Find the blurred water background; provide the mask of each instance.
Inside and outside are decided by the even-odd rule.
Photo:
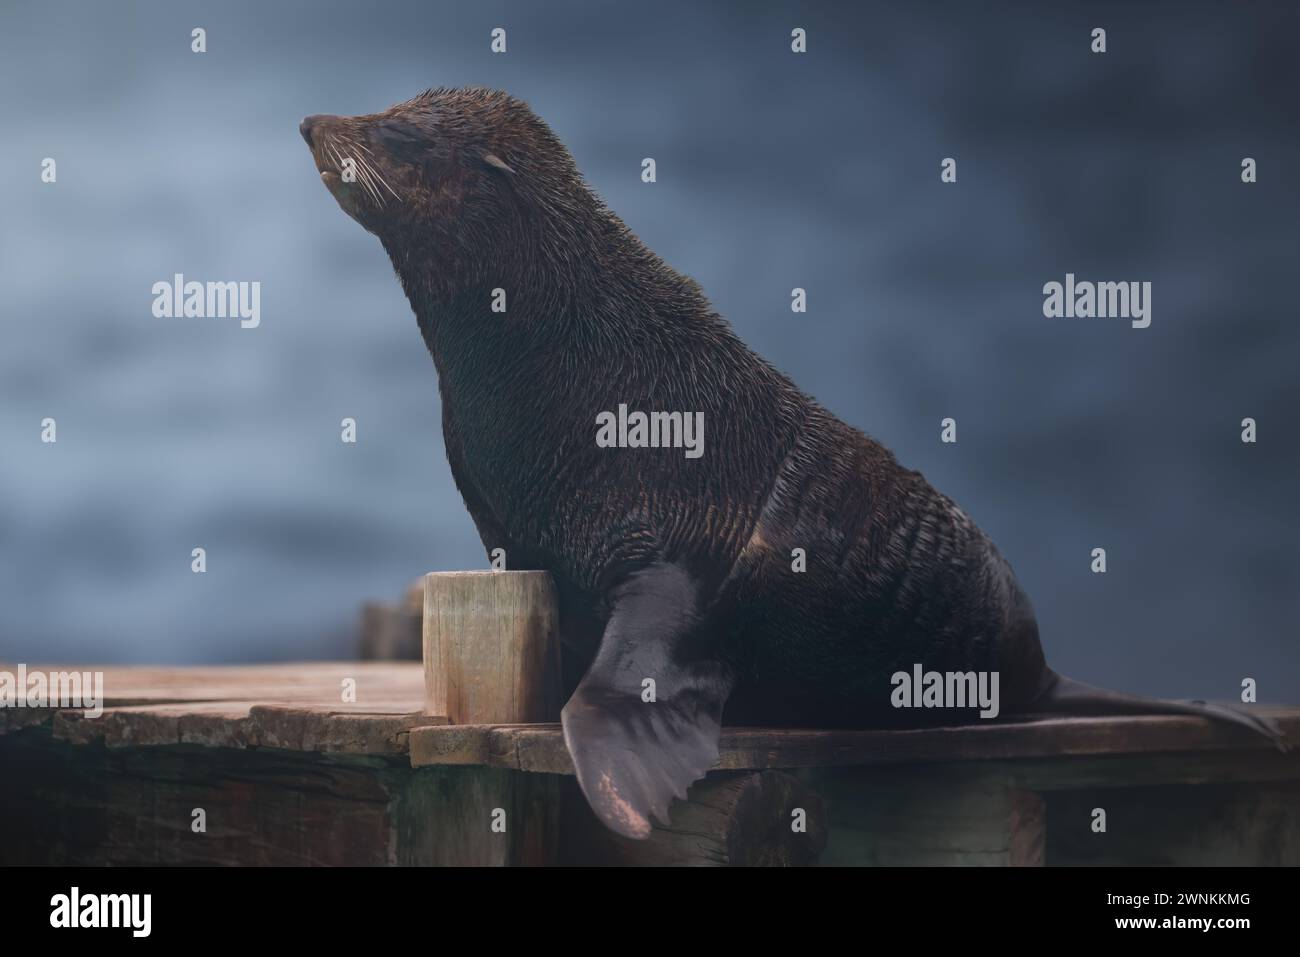
[[[296,127],[303,114],[372,112],[434,85],[487,84],[526,98],[568,145],[592,184],[650,246],[700,283],[743,338],[839,415],[878,438],[962,505],[1010,558],[1037,607],[1049,661],[1078,678],[1151,694],[1233,696],[1242,675],[1260,679],[1262,698],[1300,700],[1297,312],[1299,13],[1292,3],[993,4],[440,2],[4,2],[0,18],[0,418],[0,660],[191,663],[352,656],[360,601],[393,596],[424,570],[484,567],[485,557],[444,462],[434,370],[380,244],[342,215],[320,184]],[[1153,325],[1044,319],[1041,286],[1071,271],[1083,279],[1153,281]],[[262,325],[153,319],[151,285],[180,272],[190,279],[261,281]],[[939,160],[958,158],[958,184],[940,185]],[[1109,53],[1089,53],[1091,27],[1107,27]],[[338,441],[343,416],[358,419],[359,445]],[[791,27],[808,29],[809,54],[789,52]],[[1242,417],[1259,420],[1259,444],[1239,442]],[[942,417],[958,419],[958,444],[938,442]],[[810,290],[806,316],[788,309],[793,286]],[[1108,549],[1108,574],[1089,573],[1090,549]],[[1259,183],[1240,183],[1241,157],[1258,159]],[[659,183],[639,182],[643,156],[657,158]],[[58,444],[40,443],[39,421],[57,418]],[[507,28],[508,54],[490,53],[489,32]],[[40,183],[40,161],[57,159],[58,184]],[[190,573],[193,547],[208,550],[207,574]],[[207,54],[189,51],[194,26],[207,29]]]

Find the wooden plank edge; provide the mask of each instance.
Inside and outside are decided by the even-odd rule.
[[[1231,751],[1278,752],[1270,742],[1247,731],[1197,717],[1171,716],[1123,716],[1054,718],[1022,722],[900,730],[836,730],[725,728],[720,739],[718,770],[761,770],[786,768],[965,762]],[[480,765],[541,773],[568,774],[574,773],[558,724],[539,725],[453,725],[412,729],[409,749],[412,765]],[[1300,711],[1272,711],[1291,739],[1300,745]]]
[[[97,718],[86,717],[79,709],[53,712],[52,738],[71,745],[103,745],[109,747],[145,747],[187,745],[228,748],[268,748],[305,752],[357,754],[404,755],[408,751],[409,732],[416,727],[445,724],[446,718],[419,713],[399,714],[320,710],[250,702],[228,701],[145,706],[107,709]]]

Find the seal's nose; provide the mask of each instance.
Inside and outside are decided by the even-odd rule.
[[[327,118],[323,115],[318,114],[305,117],[300,124],[300,132],[309,147],[313,147],[312,131],[314,126],[321,120]]]

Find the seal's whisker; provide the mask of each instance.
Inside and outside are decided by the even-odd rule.
[[[392,188],[374,166],[373,162],[367,162],[362,160],[363,164],[366,165],[369,171],[380,184],[396,199],[400,202],[401,198],[397,192]]]
[[[379,177],[371,164],[358,151],[365,148],[354,139],[346,137],[339,137],[339,148],[345,152],[351,152],[354,166],[357,176],[357,180],[378,205],[384,205],[384,199],[378,188],[376,181]]]
[[[384,205],[384,197],[379,193],[378,189],[373,180],[374,175],[368,164],[361,158],[356,158],[356,166],[360,179],[367,191],[378,205]]]
[[[376,201],[382,203],[386,202],[386,197],[383,197],[378,191],[377,174],[371,165],[367,163],[363,160],[359,160],[359,168],[366,180],[368,186],[372,188],[376,194]]]
[[[400,196],[379,172],[375,164],[373,153],[363,144],[355,140],[349,140],[348,145],[357,150],[366,154],[369,159],[358,157],[358,163],[365,167],[376,183],[383,186],[395,199],[401,200]]]
[[[345,161],[339,149],[332,143],[327,146],[340,169],[340,174],[344,173]],[[354,181],[359,183],[369,194],[374,195],[375,191],[364,179],[364,173]],[[355,157],[351,157],[355,173],[361,169],[361,165]],[[342,145],[341,149],[346,150],[346,145]]]
[[[373,199],[376,204],[381,206],[386,204],[386,198],[379,192],[378,188],[374,183],[370,173],[362,166],[358,166],[366,188],[369,194]]]
[[[401,201],[401,197],[388,183],[384,177],[375,170],[372,165],[371,169],[380,184],[400,203]]]

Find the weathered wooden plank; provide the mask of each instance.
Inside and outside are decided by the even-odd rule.
[[[342,754],[267,748],[198,747],[194,745],[86,747],[56,739],[49,728],[31,728],[0,739],[0,767],[23,786],[7,788],[0,823],[0,864],[151,865],[510,865],[551,863],[556,855],[559,778],[482,768],[412,769],[402,755]],[[203,830],[195,830],[196,811],[202,812]]]
[[[1005,776],[974,763],[933,766],[894,765],[871,767],[821,768],[809,773],[809,782],[825,799],[829,815],[830,840],[821,862],[826,865],[913,866],[1005,866],[1021,862],[1019,848],[1024,846],[1023,836],[1014,835],[1013,790]]]
[[[260,732],[248,722],[253,708],[292,709],[297,715],[266,727],[281,742],[299,742],[298,746],[344,749],[375,746],[387,751],[402,732],[431,722],[423,717],[423,676],[418,664],[374,665],[349,662],[192,669],[109,669],[106,675],[106,713],[96,721],[85,721],[76,710],[58,714],[55,733],[72,742],[102,741],[112,745],[191,743],[233,747],[257,745]],[[1192,717],[1086,717],[902,731],[834,731],[725,728],[719,767],[728,770],[955,761],[1101,758],[1102,766],[1075,759],[1068,764],[1074,787],[1102,781],[1114,773],[1112,762],[1125,755],[1152,755],[1131,769],[1137,779],[1153,767],[1160,773],[1151,783],[1170,780],[1174,774],[1206,781],[1242,762],[1225,755],[1274,754],[1265,741],[1245,732]],[[412,735],[414,765],[472,764],[546,773],[571,774],[571,765],[557,724],[515,725],[501,724],[422,728]],[[50,720],[56,712],[36,709],[4,709],[4,728],[17,729]],[[1029,791],[1052,787],[1061,772],[1055,767],[1034,779],[1032,765],[1022,765],[1023,784]],[[1296,741],[1300,741],[1300,710],[1268,709]],[[1179,772],[1162,755],[1201,754]],[[342,680],[356,682],[356,703],[339,700]],[[1266,769],[1290,766],[1250,760],[1246,763],[1265,768],[1261,780],[1285,778]],[[234,690],[246,693],[223,698],[217,693]],[[313,727],[335,726],[329,733]]]
[[[5,770],[6,787],[0,823],[0,864],[145,865],[385,865],[397,862],[392,811],[395,793],[413,772],[401,759],[326,755],[279,750],[233,749],[189,746],[97,748],[72,745],[52,739],[48,729],[30,729],[0,739],[0,762]],[[206,830],[194,829],[201,819]]]
[[[1244,749],[1240,751],[1190,751],[1179,753],[1114,754],[982,763],[984,767],[1005,772],[1015,787],[1036,791],[1084,790],[1116,785],[1135,787],[1163,785],[1200,785],[1231,781],[1240,783],[1300,780],[1300,752],[1294,751],[1283,754],[1271,749]]]
[[[1049,793],[1048,860],[1057,865],[1191,866],[1294,866],[1300,863],[1300,782],[1258,785],[1208,784],[1199,786],[1119,787]],[[1105,831],[1094,829],[1097,809],[1105,811]]]
[[[337,712],[325,713],[310,710],[256,705],[251,712],[258,746],[327,753],[382,754],[406,754],[409,744],[409,733],[414,727],[446,723],[446,718],[418,713],[402,715]]]
[[[221,701],[157,704],[106,709],[98,718],[87,718],[80,710],[66,710],[55,713],[52,728],[53,738],[74,745],[104,744],[111,747],[151,746],[193,743],[224,747],[244,747],[257,745],[256,732],[250,719],[251,701]]]
[[[43,708],[31,708],[5,707],[0,709],[0,735],[42,725],[52,720],[57,709]]]
[[[136,747],[192,744],[210,747],[237,748],[257,747],[328,753],[379,754],[406,754],[409,731],[415,727],[445,723],[446,719],[417,712],[409,714],[374,714],[354,709],[339,711],[299,707],[271,706],[245,701],[169,703],[106,709],[102,716],[91,720],[75,709],[53,713],[53,735],[56,740],[82,745],[101,743],[109,747]]]
[[[196,744],[211,747],[275,747],[296,750],[357,753],[405,753],[407,732],[413,727],[446,722],[443,718],[424,714],[423,674],[419,664],[367,664],[356,662],[310,662],[301,664],[186,668],[105,668],[103,715],[90,719],[79,709],[6,709],[0,712],[0,733],[49,722],[56,738],[75,744],[101,743],[114,747]]]
[[[1227,752],[1283,757],[1266,740],[1249,732],[1194,717],[1138,716],[1061,718],[914,730],[823,730],[724,728],[721,738],[719,769],[736,770],[1049,758]],[[420,729],[411,735],[412,764],[480,764],[526,771],[573,774],[558,724],[521,726],[491,725]],[[1269,709],[1290,736],[1300,742],[1300,709]]]
[[[355,706],[374,713],[406,714],[425,710],[422,672],[418,662],[306,662],[229,666],[175,667],[124,667],[85,665],[28,665],[28,671],[103,671],[105,707],[184,702],[254,701],[265,704],[304,704],[340,710],[345,706],[343,681],[349,681],[355,692]],[[14,671],[16,666],[0,664],[0,670]]]

